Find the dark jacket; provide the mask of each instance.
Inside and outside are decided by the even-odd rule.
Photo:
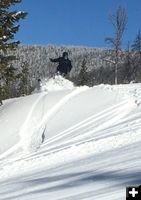
[[[56,59],[50,59],[52,63],[53,62],[58,62],[59,64],[57,68],[57,72],[59,72],[61,74],[66,75],[71,71],[72,67],[71,61],[67,58],[66,60],[64,57],[60,57]]]

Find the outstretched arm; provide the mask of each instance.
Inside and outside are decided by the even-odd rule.
[[[50,61],[53,62],[59,62],[59,58],[55,59],[50,58]]]

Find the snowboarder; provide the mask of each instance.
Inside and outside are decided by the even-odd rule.
[[[57,69],[57,74],[59,74],[63,76],[65,76],[71,71],[72,67],[71,61],[70,61],[68,57],[68,53],[67,52],[63,52],[63,53],[62,57],[61,57],[54,59],[50,58],[51,63],[52,62],[56,62],[60,64],[58,66]]]

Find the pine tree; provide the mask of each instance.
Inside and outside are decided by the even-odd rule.
[[[20,82],[19,87],[20,85],[19,90],[19,95],[29,95],[31,91],[31,88],[29,74],[29,66],[27,62],[24,62],[21,67],[21,73],[18,75],[19,77]]]
[[[141,81],[141,34],[140,30],[139,30],[134,42],[132,45],[132,52],[134,56],[134,68],[135,80],[137,81]]]
[[[141,34],[140,30],[139,30],[135,40],[132,46],[132,50],[135,51],[139,52],[141,55]]]
[[[86,63],[87,65],[86,60],[84,57],[84,60],[82,62],[81,68],[78,79],[78,84],[81,85],[86,85],[87,81],[88,81],[87,76],[87,69],[88,71],[87,67]]]
[[[140,29],[139,31],[134,42],[132,46],[132,51],[135,52],[135,53],[138,58],[139,63],[141,66],[141,34]]]
[[[133,80],[134,76],[133,60],[132,55],[130,42],[128,42],[127,45],[127,49],[125,51],[123,57],[124,55],[124,60],[123,64],[119,70],[120,73],[119,74],[120,83],[129,83]]]
[[[20,42],[14,40],[14,35],[18,32],[20,25],[16,24],[21,20],[19,19],[24,19],[27,14],[26,12],[21,12],[23,11],[18,12],[16,11],[12,11],[12,6],[13,6],[18,3],[20,3],[23,1],[21,0],[0,0],[0,91],[2,91],[0,94],[0,99],[8,97],[7,89],[9,88],[9,84],[11,80],[15,78],[14,73],[15,75],[15,70],[13,66],[12,65],[12,61],[16,59],[16,58],[17,57],[13,56],[12,51],[14,51]]]

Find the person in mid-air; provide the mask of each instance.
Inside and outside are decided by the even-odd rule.
[[[54,59],[50,58],[50,61],[53,62],[57,62],[58,63],[57,72],[59,74],[63,76],[65,76],[71,71],[72,67],[71,61],[70,61],[68,57],[68,53],[67,52],[63,52],[63,53],[62,57],[61,57]]]

